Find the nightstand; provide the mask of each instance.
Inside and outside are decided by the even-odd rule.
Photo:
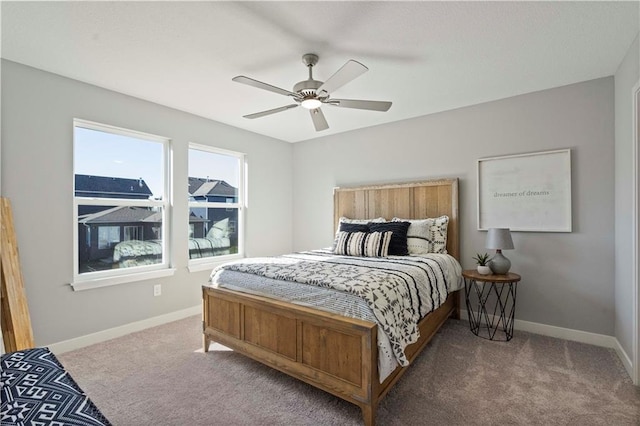
[[[521,280],[521,276],[512,272],[502,275],[491,274],[487,275],[480,274],[475,270],[464,270],[462,274],[465,282],[465,298],[471,331],[477,336],[487,339],[509,341],[513,336],[517,283]],[[504,332],[504,339],[499,338]],[[501,332],[496,336],[497,331]]]

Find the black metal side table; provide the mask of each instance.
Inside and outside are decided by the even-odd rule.
[[[487,339],[509,341],[513,336],[517,283],[521,280],[521,276],[510,272],[504,275],[483,275],[474,270],[464,270],[463,275],[465,283],[465,298],[471,331],[477,336]],[[504,335],[505,339],[497,338],[496,333],[499,329]]]

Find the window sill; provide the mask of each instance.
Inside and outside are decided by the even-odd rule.
[[[173,276],[177,270],[174,268],[142,272],[112,277],[108,277],[72,282],[71,285],[74,291],[80,291],[87,290],[109,286],[116,285],[145,280]]]
[[[235,255],[228,255],[223,258],[214,260],[212,259],[206,259],[206,261],[199,260],[195,261],[190,261],[188,268],[190,273],[196,272],[200,272],[206,270],[210,271],[216,267],[225,263],[233,260],[242,259],[244,256],[237,254]]]

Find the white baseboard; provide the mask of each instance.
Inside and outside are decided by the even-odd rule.
[[[631,359],[625,351],[618,340],[614,339],[616,344],[614,348],[616,351],[625,369],[633,381],[633,365]]]
[[[86,335],[56,343],[46,346],[55,354],[59,354],[116,338],[135,332],[167,323],[199,314],[202,312],[202,306],[198,305],[193,307],[134,322],[117,327]]]
[[[514,329],[552,337],[614,349],[630,377],[633,377],[633,369],[631,360],[620,344],[617,338],[611,336],[587,332],[520,320],[516,319],[514,322]],[[465,310],[460,310],[461,319],[468,320],[468,312]]]
[[[201,304],[193,307],[154,317],[72,339],[48,345],[49,349],[55,354],[59,354],[91,345],[99,343],[135,332],[199,314],[202,312]],[[631,359],[615,337],[553,326],[515,319],[514,329],[552,337],[600,346],[614,349],[618,355],[629,376],[632,377],[633,371]],[[466,310],[461,310],[461,319],[468,320],[468,314]]]

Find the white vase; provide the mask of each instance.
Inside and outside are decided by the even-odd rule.
[[[478,265],[477,268],[478,273],[482,275],[488,275],[492,273],[492,271],[490,267],[488,266],[484,266]]]

